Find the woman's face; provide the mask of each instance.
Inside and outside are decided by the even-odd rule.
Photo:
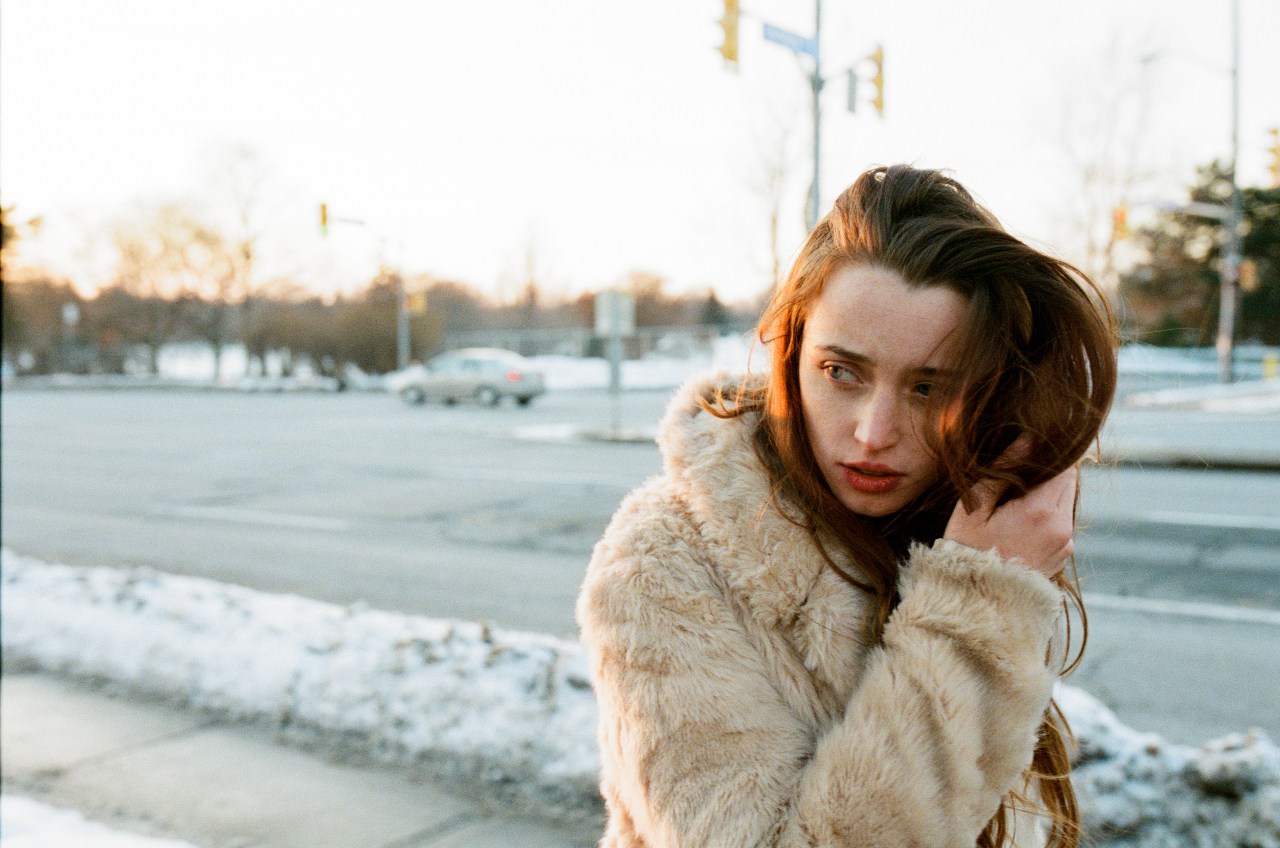
[[[909,287],[897,273],[867,264],[845,265],[830,278],[805,320],[799,366],[801,404],[812,450],[830,488],[844,505],[857,514],[876,517],[895,513],[925,491],[937,477],[937,465],[926,450],[923,435],[927,399],[931,391],[955,375],[956,364],[947,356],[966,313],[966,301],[951,289],[938,285]]]

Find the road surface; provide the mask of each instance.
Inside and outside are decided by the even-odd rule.
[[[572,431],[607,428],[614,414],[608,395],[598,392],[553,392],[528,407],[406,407],[389,396],[358,394],[255,395],[189,392],[6,391],[3,406],[3,542],[17,552],[74,564],[148,567],[341,603],[363,601],[375,607],[440,617],[490,620],[504,627],[573,636],[572,605],[591,548],[622,496],[662,465],[654,444],[567,439]],[[1280,516],[1280,474],[1111,466],[1086,470],[1078,545],[1081,580],[1091,597],[1088,651],[1074,681],[1104,699],[1127,723],[1189,744],[1256,724],[1280,739]],[[652,428],[663,411],[665,392],[624,393],[618,417],[630,429]],[[1240,422],[1227,438],[1256,437]],[[1202,431],[1204,420],[1188,415],[1186,426]],[[1164,414],[1160,427],[1176,429],[1178,419]]]

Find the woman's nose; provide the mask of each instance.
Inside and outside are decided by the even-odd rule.
[[[899,400],[893,391],[876,391],[866,396],[857,413],[858,417],[854,437],[870,451],[878,451],[892,446],[898,440],[899,424]]]

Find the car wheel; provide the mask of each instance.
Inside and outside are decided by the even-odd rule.
[[[414,405],[420,405],[424,403],[426,399],[424,391],[421,388],[413,387],[402,390],[401,395],[405,402]]]
[[[453,406],[457,404],[458,400],[456,397],[448,396],[443,399],[443,403],[447,406]]]
[[[533,399],[532,396],[522,396],[517,398],[517,402],[520,406],[525,407],[529,405]]]
[[[475,391],[475,398],[478,404],[492,406],[496,406],[500,400],[500,396],[496,390],[488,386],[482,386]]]

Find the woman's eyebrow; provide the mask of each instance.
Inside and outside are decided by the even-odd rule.
[[[873,364],[869,357],[833,343],[816,345],[817,349],[854,363],[861,364]],[[938,377],[947,378],[954,378],[961,372],[956,369],[945,368],[930,366],[922,366],[911,370],[912,374],[925,377],[934,378]]]
[[[819,350],[827,352],[843,359],[858,363],[871,363],[870,357],[855,352],[836,344],[824,344],[816,346]]]

